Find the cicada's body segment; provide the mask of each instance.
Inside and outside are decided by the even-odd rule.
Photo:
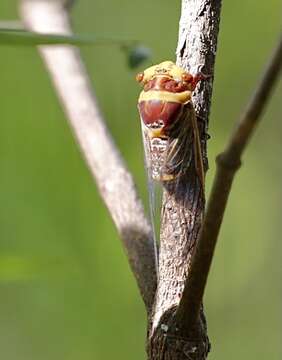
[[[193,148],[192,144],[195,140],[199,142],[196,119],[191,100],[192,93],[195,88],[197,83],[202,77],[198,75],[194,77],[170,61],[166,61],[146,69],[143,73],[139,73],[136,78],[144,86],[138,100],[138,107],[141,119],[143,134],[146,162],[150,176],[153,180],[160,181],[171,181],[176,179],[186,169],[190,166]]]

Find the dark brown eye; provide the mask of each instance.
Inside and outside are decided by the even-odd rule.
[[[189,83],[193,81],[193,77],[192,75],[188,73],[184,73],[183,75],[182,73],[182,80],[185,82]]]
[[[144,77],[144,73],[142,71],[140,74],[139,72],[136,76],[136,81],[138,82],[142,82],[142,81]]]

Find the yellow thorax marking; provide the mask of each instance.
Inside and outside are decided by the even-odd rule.
[[[143,91],[141,92],[139,97],[138,102],[152,100],[158,100],[166,102],[173,102],[177,103],[186,104],[191,100],[191,91],[185,91],[178,93],[174,93],[166,91],[156,90],[151,90],[147,91]]]
[[[186,73],[186,72],[171,61],[165,61],[157,65],[152,66],[148,68],[144,71],[144,75],[143,80],[144,82],[148,81],[152,79],[158,75],[166,75],[170,77],[171,77],[177,81],[181,81],[182,77],[182,75]]]
[[[150,128],[149,132],[148,130],[148,135],[150,139],[164,137],[164,129],[162,128]]]

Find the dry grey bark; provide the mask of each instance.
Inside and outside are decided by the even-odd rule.
[[[219,29],[221,6],[221,0],[210,0],[206,1],[190,0],[183,0],[182,7],[182,14],[180,22],[179,39],[177,50],[177,62],[183,67],[193,73],[201,72],[209,77],[209,81],[202,81],[193,94],[193,102],[198,118],[199,123],[203,157],[206,171],[208,167],[207,150],[207,135],[212,94],[214,73],[214,69]],[[188,305],[189,298],[193,300],[193,294],[184,292],[178,311],[178,316],[184,320],[187,328],[190,328],[195,322],[199,313],[201,304],[201,299],[197,299],[197,303],[191,304],[192,300]],[[188,285],[189,279],[186,279],[185,290]],[[201,218],[201,226],[203,221]]]
[[[120,154],[111,137],[98,106],[95,94],[84,66],[78,49],[72,46],[55,46],[39,46],[39,51],[45,63],[75,136],[90,170],[96,181],[100,193],[118,230],[142,296],[148,312],[151,308],[156,286],[156,270],[153,239],[151,226],[144,213],[143,207],[138,195],[131,175],[122,159]],[[45,33],[70,34],[71,30],[68,13],[64,5],[65,1],[57,0],[23,0],[20,2],[22,18],[27,28],[34,31]],[[98,214],[93,214],[94,221]]]
[[[198,175],[195,167],[191,167],[179,182],[177,186],[165,187],[164,192],[162,215],[159,262],[159,272],[160,276],[158,284],[148,343],[149,358],[155,360],[206,359],[210,346],[207,334],[206,322],[201,305],[201,300],[191,312],[186,306],[186,297],[194,294],[185,294],[184,289],[189,281],[189,274],[192,260],[203,219],[205,205],[205,201]],[[207,169],[206,145],[208,121],[212,91],[212,84],[221,6],[221,0],[183,0],[177,51],[177,64],[187,70],[194,75],[200,72],[209,76],[209,80],[201,81],[194,92],[193,101],[198,120],[205,169]]]

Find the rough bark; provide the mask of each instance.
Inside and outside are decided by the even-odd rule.
[[[193,94],[193,102],[198,118],[202,147],[203,157],[206,171],[208,167],[207,151],[208,127],[213,85],[214,69],[220,20],[221,0],[208,0],[204,1],[192,0],[183,0],[182,14],[180,22],[179,40],[177,50],[177,60],[180,65],[191,72],[191,74],[201,72],[208,76],[208,80],[201,82]],[[201,307],[201,299],[197,299],[192,307],[191,302],[187,304],[188,299],[193,299],[194,294],[184,291],[177,313],[177,316],[188,329],[196,323]],[[185,289],[188,287],[189,278],[186,278]],[[203,216],[200,223],[203,224]]]
[[[190,267],[203,219],[205,200],[196,167],[190,167],[177,186],[172,188],[168,186],[164,188],[159,261],[159,278],[148,342],[148,357],[152,360],[206,359],[210,346],[207,334],[206,322],[203,311],[196,313],[193,322],[187,320],[185,302],[183,292],[189,280]],[[206,145],[208,118],[211,100],[213,74],[220,14],[221,2],[212,0],[183,0],[182,5],[182,13],[180,21],[179,40],[177,51],[177,63],[194,75],[200,72],[210,77],[206,80],[201,81],[194,92],[193,101],[198,120],[205,169],[207,169]],[[201,302],[198,306],[202,309]]]

